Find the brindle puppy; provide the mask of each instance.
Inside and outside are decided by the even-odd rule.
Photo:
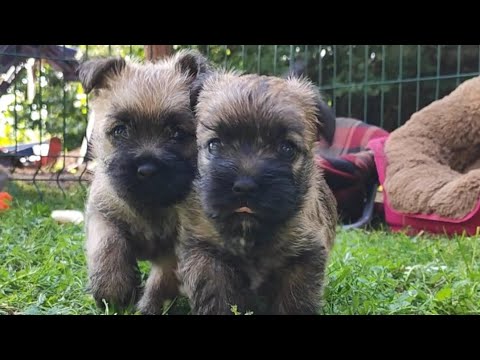
[[[256,313],[281,314],[315,314],[319,309],[328,255],[334,242],[336,223],[336,202],[323,177],[314,163],[313,146],[319,131],[329,131],[324,126],[325,106],[316,87],[305,79],[268,77],[255,75],[239,76],[233,73],[218,73],[206,80],[200,94],[196,112],[197,120],[198,167],[199,173],[186,205],[181,208],[181,244],[178,250],[180,275],[194,314],[230,314],[232,305],[237,305],[240,311],[252,310]]]
[[[150,260],[153,266],[143,294],[138,304],[139,311],[154,314],[161,312],[163,302],[177,295],[178,283],[175,273],[176,263],[174,248],[178,233],[178,219],[177,206],[181,207],[189,192],[196,172],[197,150],[195,140],[195,122],[192,107],[196,101],[198,82],[209,70],[204,58],[196,52],[181,52],[168,59],[155,63],[140,64],[127,62],[120,58],[90,60],[80,66],[79,75],[86,92],[95,91],[91,107],[96,115],[92,141],[94,154],[97,164],[86,207],[87,257],[90,289],[98,305],[102,306],[103,300],[121,309],[138,300],[140,279],[136,260]]]

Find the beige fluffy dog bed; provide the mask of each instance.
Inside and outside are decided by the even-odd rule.
[[[454,219],[460,219],[474,210],[480,199],[480,76],[464,82],[450,94],[415,113],[407,123],[393,132],[385,143],[385,153],[388,163],[386,170],[385,188],[393,209],[405,213],[433,214]]]

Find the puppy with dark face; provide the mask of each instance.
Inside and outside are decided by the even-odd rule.
[[[178,230],[178,216],[176,207],[181,205],[189,193],[196,170],[196,160],[195,123],[192,108],[196,100],[196,84],[208,70],[205,59],[195,52],[180,52],[171,58],[156,63],[140,64],[126,61],[120,58],[97,59],[84,62],[79,69],[79,77],[87,93],[94,91],[91,107],[96,118],[92,138],[93,151],[97,164],[86,207],[87,255],[90,289],[98,305],[102,306],[103,300],[121,309],[136,301],[139,296],[140,275],[137,266],[137,260],[148,260],[152,262],[152,269],[138,307],[141,312],[154,314],[161,312],[164,301],[177,295],[178,286],[175,274],[176,262],[174,251]]]
[[[198,176],[187,204],[181,211],[181,244],[178,250],[180,275],[194,314],[229,314],[232,305],[237,305],[240,311],[252,310],[257,313],[278,314],[314,314],[319,309],[327,260],[334,241],[336,224],[336,205],[334,197],[314,163],[313,147],[318,131],[324,131],[323,106],[318,90],[308,81],[294,78],[284,79],[254,75],[240,76],[230,73],[212,75],[204,84],[197,107]]]

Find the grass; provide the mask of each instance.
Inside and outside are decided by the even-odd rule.
[[[339,231],[336,244],[330,260],[322,314],[476,314],[480,312],[480,266],[478,246],[480,237],[457,237],[452,239],[422,236],[412,238],[402,234],[392,234],[387,231],[374,231],[356,230],[347,232]],[[58,224],[50,218],[51,211],[57,209],[83,209],[85,191],[77,186],[66,191],[66,198],[56,188],[43,188],[44,198],[40,200],[34,188],[23,184],[11,184],[9,190],[14,197],[11,209],[0,214],[0,314],[105,314],[96,308],[92,299],[86,291],[86,273],[83,225]],[[165,312],[169,314],[188,314],[188,306],[185,299],[180,298]],[[147,263],[142,263],[141,268],[145,273],[149,267]]]

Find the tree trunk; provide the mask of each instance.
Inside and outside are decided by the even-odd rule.
[[[172,46],[170,45],[144,45],[145,53],[145,58],[150,61],[156,61],[162,58],[169,56],[172,52]]]

